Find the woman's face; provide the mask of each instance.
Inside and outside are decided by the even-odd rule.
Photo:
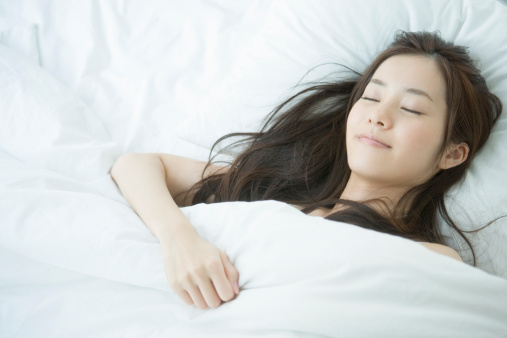
[[[361,97],[353,107],[347,121],[347,143],[348,163],[354,176],[375,185],[394,187],[412,187],[429,179],[439,170],[440,152],[443,139],[447,110],[445,98],[445,82],[434,60],[423,56],[399,55],[390,58],[383,62],[376,71]]]

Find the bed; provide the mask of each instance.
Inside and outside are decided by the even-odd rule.
[[[507,105],[507,5],[501,1],[320,0],[306,1],[275,0],[101,1],[0,0],[0,337],[462,337],[507,337],[507,218],[498,218],[507,213],[507,113],[502,116],[484,150],[477,157],[464,181],[447,196],[451,213],[463,228],[470,231],[497,218],[487,229],[469,236],[477,250],[477,267],[471,266],[471,255],[459,236],[441,224],[447,243],[460,253],[466,264],[433,252],[412,241],[306,215],[288,205],[275,201],[200,204],[182,209],[202,237],[227,253],[240,273],[240,296],[216,309],[201,310],[184,304],[168,287],[162,267],[159,244],[122,197],[108,172],[117,157],[124,152],[164,152],[205,160],[215,139],[229,132],[256,130],[266,115],[279,102],[308,83],[341,75],[337,62],[360,71],[388,44],[398,29],[440,31],[443,37],[469,47],[492,91]]]

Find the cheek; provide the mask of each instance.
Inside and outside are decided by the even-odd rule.
[[[354,105],[349,114],[347,119],[346,130],[346,136],[347,140],[354,135],[354,130],[359,122],[359,115],[356,108],[356,105]]]
[[[402,140],[406,140],[406,144],[411,151],[412,155],[423,158],[427,161],[432,164],[440,150],[443,139],[443,133],[440,132],[438,126],[429,125],[424,128],[416,127],[408,127],[400,129],[400,137]]]
[[[361,121],[359,111],[360,110],[354,109],[355,105],[350,112],[347,119],[346,128],[346,142],[347,162],[350,168],[359,165],[364,161],[364,157],[360,156],[362,152],[359,150],[360,146],[354,141],[354,137],[360,129]]]

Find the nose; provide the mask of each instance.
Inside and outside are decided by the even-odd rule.
[[[386,126],[385,125],[384,122],[383,122],[378,119],[373,118],[375,117],[370,117],[369,119],[369,123],[378,125],[382,127]]]
[[[390,108],[385,105],[380,104],[371,111],[368,120],[369,123],[379,127],[385,128],[389,128],[392,124],[392,120],[390,114],[389,109]]]

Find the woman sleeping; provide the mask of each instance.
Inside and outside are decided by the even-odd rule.
[[[272,112],[259,133],[234,133],[219,139],[214,147],[225,139],[240,138],[218,153],[241,149],[228,165],[211,160],[207,163],[168,154],[126,154],[118,158],[111,171],[112,177],[131,206],[161,243],[165,272],[170,286],[186,303],[204,309],[232,300],[240,291],[238,285],[239,273],[225,254],[211,244],[201,239],[179,207],[206,202],[278,200],[292,205],[308,215],[351,224],[417,241],[431,250],[461,260],[457,252],[446,246],[437,226],[438,214],[460,234],[473,250],[469,241],[447,213],[444,200],[445,193],[463,178],[474,156],[485,143],[502,110],[501,101],[490,92],[483,78],[464,48],[443,40],[438,34],[426,32],[400,32],[389,47],[379,54],[363,74],[356,73],[348,79],[333,83],[324,83],[307,88],[284,102]]]

